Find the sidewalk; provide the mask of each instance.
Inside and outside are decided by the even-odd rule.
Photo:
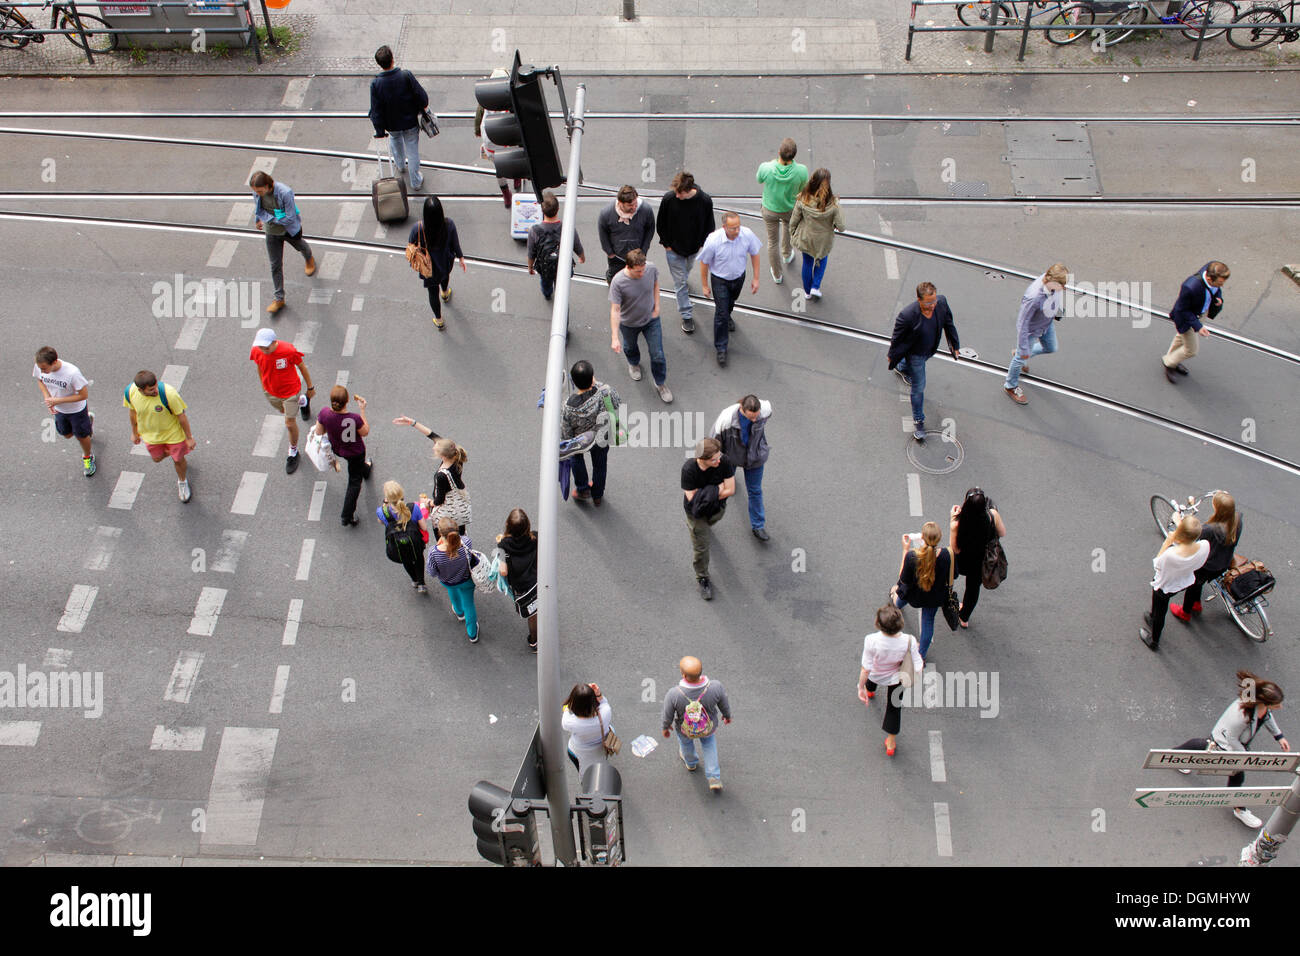
[[[1083,42],[1067,47],[1051,47],[1041,35],[1031,36],[1024,62],[1016,62],[1019,33],[999,33],[993,54],[983,53],[983,33],[917,34],[910,62],[904,60],[911,4],[902,0],[846,0],[825,8],[835,16],[794,15],[777,0],[636,0],[637,21],[620,20],[621,0],[549,0],[546,15],[536,15],[537,4],[514,0],[298,0],[271,20],[294,31],[295,51],[287,54],[264,49],[265,62],[259,67],[250,50],[225,55],[156,51],[97,55],[93,67],[79,50],[55,36],[21,50],[0,50],[0,74],[289,74],[374,73],[373,50],[385,43],[393,48],[400,65],[422,74],[480,75],[508,60],[517,46],[526,62],[560,65],[565,74],[720,72],[805,75],[835,72],[996,72],[1269,69],[1300,69],[1300,43],[1250,51],[1235,50],[1222,37],[1205,43],[1199,62],[1191,59],[1192,44],[1176,32],[1139,34],[1099,55]],[[945,5],[920,8],[918,24],[957,25],[954,8]]]

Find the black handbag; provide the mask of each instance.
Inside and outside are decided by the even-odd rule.
[[[953,587],[955,558],[951,551],[949,551],[949,575],[945,600],[941,608],[944,618],[950,628],[955,631],[959,626],[959,619],[960,603]]]

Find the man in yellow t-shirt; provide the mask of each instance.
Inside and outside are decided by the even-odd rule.
[[[186,412],[187,406],[177,391],[159,382],[153,372],[143,369],[135,377],[132,384],[126,388],[123,405],[129,409],[133,444],[144,442],[153,461],[157,462],[166,457],[172,458],[178,479],[178,493],[182,503],[191,500],[191,492],[187,479],[187,464],[184,457],[196,446]]]

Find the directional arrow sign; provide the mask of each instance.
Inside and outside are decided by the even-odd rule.
[[[1201,751],[1156,749],[1150,751],[1143,765],[1143,769],[1188,769],[1207,774],[1229,774],[1245,770],[1266,771],[1294,771],[1300,764],[1300,753],[1225,751]]]
[[[1290,787],[1201,788],[1167,788],[1147,790],[1134,790],[1133,799],[1142,808],[1267,806],[1280,806],[1291,792]]]

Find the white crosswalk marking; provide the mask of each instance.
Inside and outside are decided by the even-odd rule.
[[[949,805],[945,802],[936,802],[934,806],[937,852],[940,857],[953,857]]]
[[[285,625],[282,641],[282,646],[296,646],[296,640],[301,619],[303,604],[303,599],[291,599]]]
[[[355,237],[359,228],[365,206],[360,203],[344,203],[340,205],[339,216],[333,231],[332,236],[350,238]]]
[[[256,203],[252,202],[236,202],[232,207],[227,220],[227,225],[236,226],[246,226],[252,221],[256,210]]]
[[[259,457],[276,457],[279,452],[281,440],[287,433],[285,426],[285,416],[278,414],[267,414],[264,418],[259,435],[254,447],[252,454]]]
[[[311,77],[300,77],[289,80],[281,105],[289,109],[298,109],[302,108],[307,90],[311,81]]]
[[[323,304],[327,305],[331,303],[333,298],[333,291],[326,289],[314,288],[309,291],[308,300],[308,304]]]
[[[71,665],[73,654],[71,649],[48,648],[43,661],[43,666],[58,669],[66,669]]]
[[[919,473],[909,473],[907,476],[907,482],[909,501],[909,510],[912,517],[923,516],[921,484]]]
[[[293,121],[287,120],[276,120],[271,123],[264,139],[268,142],[285,143],[293,126]]]
[[[261,495],[267,479],[267,473],[245,471],[242,477],[231,508],[231,513],[245,515],[255,515],[259,504]]]
[[[336,281],[340,278],[347,256],[347,252],[331,251],[325,253],[320,261],[318,275],[323,280]]]
[[[313,352],[322,327],[321,321],[304,320],[301,324],[293,342],[293,346],[305,355]]]
[[[121,537],[122,529],[108,526],[98,526],[83,565],[84,569],[100,571],[104,570],[108,567],[113,553]]]
[[[84,627],[98,591],[98,587],[75,584],[66,603],[64,612],[57,625],[57,630],[65,632],[80,633]]]
[[[249,532],[240,530],[227,530],[222,531],[222,543],[209,566],[209,570],[219,573],[235,573],[241,556],[249,537]]]
[[[909,416],[901,418],[901,423],[902,431],[910,433],[914,430],[914,420]]]
[[[144,478],[144,473],[123,471],[119,475],[108,504],[108,508],[123,510],[131,510]]]
[[[315,539],[308,538],[303,540],[300,554],[300,558],[296,573],[296,580],[300,581],[304,581],[308,579],[310,572],[311,563],[314,551]]]
[[[273,156],[260,156],[255,158],[248,174],[244,179],[245,183],[249,182],[254,174],[260,171],[271,175],[277,163],[277,158]]]
[[[336,380],[337,385],[347,386],[349,381],[349,370],[341,370],[337,373]]]
[[[313,491],[309,507],[308,521],[319,521],[321,516],[327,486],[327,482],[322,480],[314,483]]]
[[[364,296],[359,295],[355,295],[352,300],[351,311],[358,312],[363,310]]]
[[[346,329],[344,345],[342,351],[342,357],[353,357],[355,350],[359,329],[359,325],[355,324],[349,324]],[[354,302],[358,301],[361,297],[357,297]]]
[[[238,248],[238,241],[229,239],[220,239],[216,242],[207,262],[207,268],[224,269],[229,267]]]
[[[171,678],[164,694],[164,700],[186,704],[190,701],[204,657],[202,652],[182,652],[175,663]]]
[[[884,255],[887,278],[892,281],[896,281],[900,278],[897,254],[897,250],[886,247],[884,251]],[[881,217],[879,223],[881,234],[887,236],[893,236],[892,225]]]
[[[388,225],[384,223],[379,223],[375,231],[373,239],[386,239],[388,235]]]
[[[198,348],[202,335],[206,328],[208,321],[207,317],[201,316],[195,316],[187,319],[174,345],[174,349],[192,351]]]
[[[42,726],[40,721],[0,721],[0,746],[35,746]]]
[[[256,845],[267,785],[279,731],[272,729],[226,727],[223,732],[207,803],[206,828],[200,838],[200,848],[215,845]]]
[[[166,727],[162,725],[156,725],[150,746],[150,750],[198,752],[202,750],[205,734],[205,727]]]
[[[284,699],[287,689],[290,667],[289,665],[281,665],[277,667],[272,697],[269,708],[269,713],[278,714],[282,712]]]
[[[187,633],[197,636],[210,636],[214,633],[218,618],[227,593],[226,588],[204,587],[197,601],[195,611]]]
[[[946,781],[946,773],[941,735],[941,731],[929,731],[932,782],[942,783]]]
[[[359,284],[366,284],[370,282],[377,266],[379,256],[373,254],[367,256],[363,265],[359,279]]]

